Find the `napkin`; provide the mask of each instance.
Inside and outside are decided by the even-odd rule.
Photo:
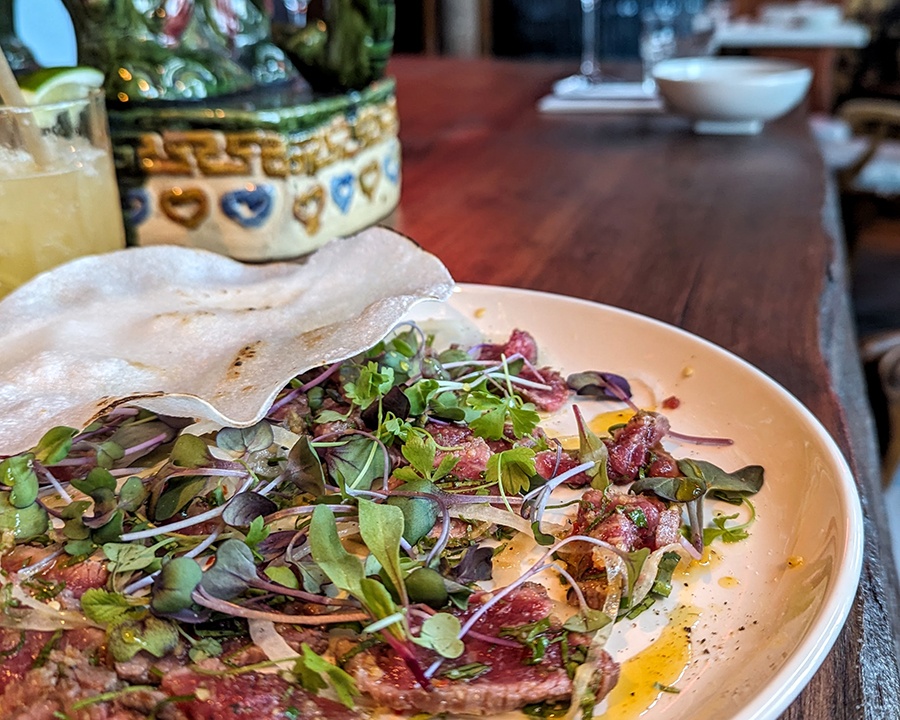
[[[590,83],[582,76],[577,75],[562,79],[554,84],[552,93],[540,99],[538,103],[539,111],[549,113],[596,113],[600,112],[613,113],[657,113],[662,111],[662,101],[653,89],[649,91],[643,83],[614,81]]]

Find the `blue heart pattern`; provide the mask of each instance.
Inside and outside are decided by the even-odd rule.
[[[149,197],[146,190],[142,188],[133,188],[128,190],[123,199],[123,212],[126,222],[134,228],[144,222],[149,217],[150,211],[150,206]]]
[[[264,224],[271,214],[274,206],[275,190],[271,185],[262,184],[244,188],[223,194],[220,201],[220,205],[223,212],[228,218],[245,228],[257,228]]]
[[[333,199],[343,214],[347,214],[353,198],[354,190],[354,177],[352,173],[345,173],[331,178],[331,194]]]

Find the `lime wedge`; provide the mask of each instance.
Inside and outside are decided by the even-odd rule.
[[[75,67],[57,67],[40,69],[19,79],[19,83],[26,101],[30,105],[76,100],[87,97],[91,90],[101,88],[104,80],[103,72],[90,67],[79,66]]]

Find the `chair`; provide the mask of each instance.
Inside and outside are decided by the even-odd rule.
[[[850,133],[843,143],[843,157],[839,159],[838,144],[832,143],[830,161],[836,169],[854,281],[853,293],[861,339],[861,357],[866,368],[872,406],[879,428],[883,457],[883,477],[887,485],[900,467],[900,101],[883,99],[853,99],[838,108],[837,115],[846,125]]]

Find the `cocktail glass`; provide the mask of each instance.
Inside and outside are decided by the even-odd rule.
[[[103,93],[94,90],[87,98],[26,107],[0,106],[0,298],[36,274],[79,256],[122,248],[125,244],[122,212],[115,177]],[[39,152],[34,152],[37,138],[40,142]]]

